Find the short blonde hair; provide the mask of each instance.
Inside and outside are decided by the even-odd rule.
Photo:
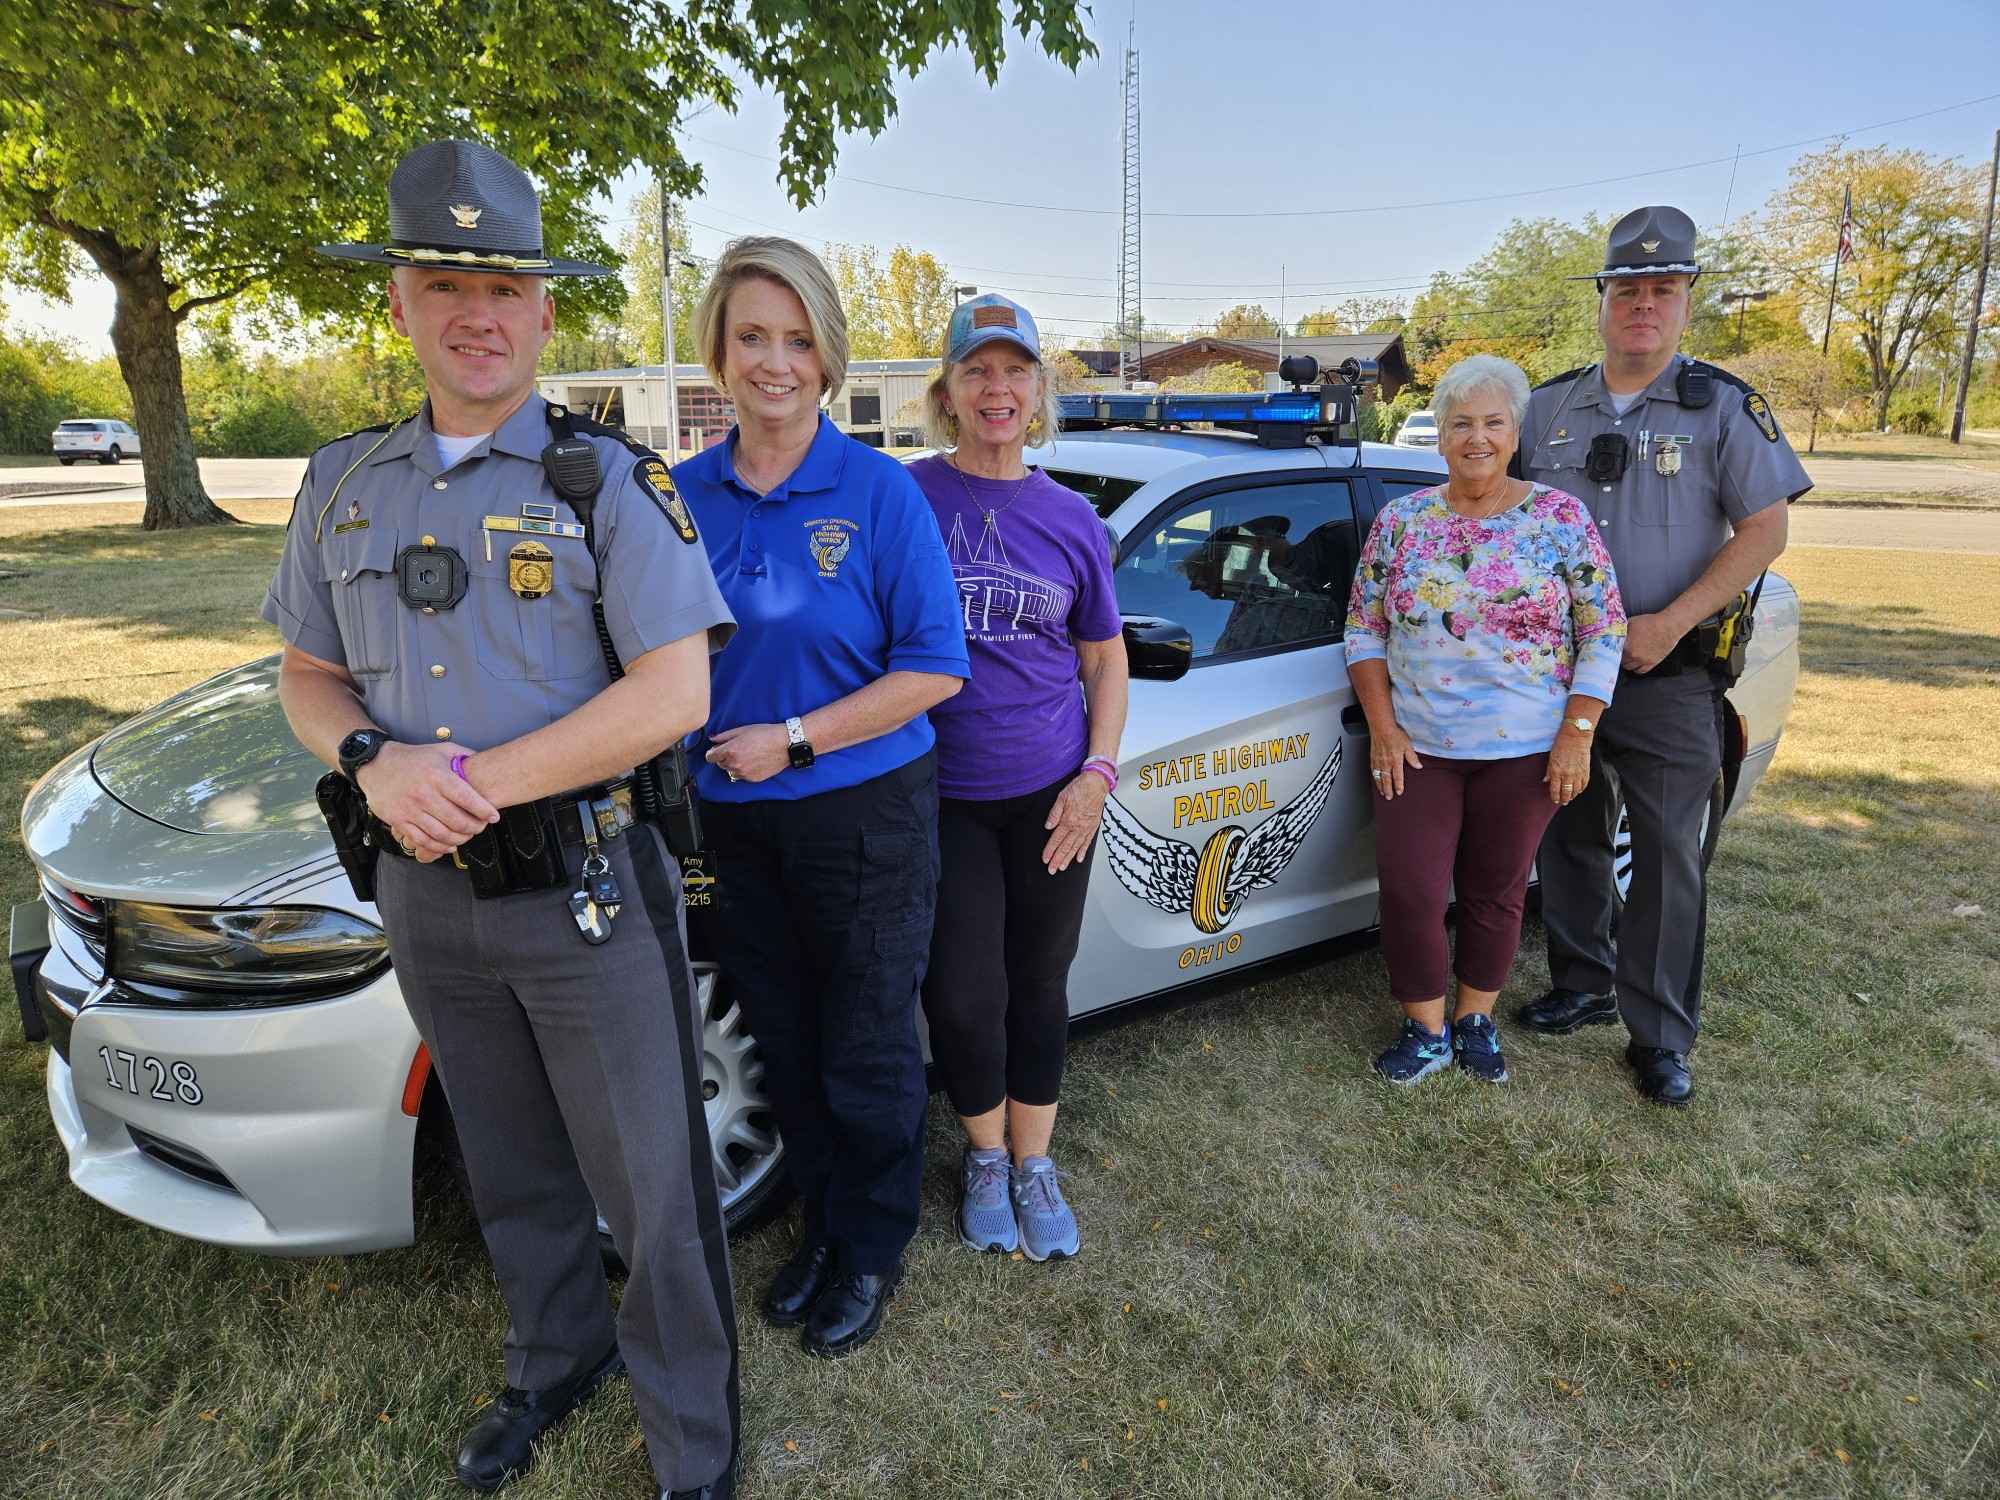
[[[925,391],[925,433],[928,444],[936,449],[954,448],[958,441],[958,421],[948,409],[944,401],[952,366],[944,365],[933,376]],[[1059,426],[1059,415],[1054,384],[1046,365],[1035,360],[1039,384],[1039,394],[1025,434],[1027,447],[1051,444],[1056,440]]]
[[[762,278],[792,291],[803,304],[823,373],[822,405],[830,403],[844,384],[850,350],[847,326],[838,288],[823,262],[802,244],[781,236],[754,236],[735,239],[725,247],[694,314],[694,337],[704,367],[717,389],[727,394],[724,364],[728,296],[747,278]]]

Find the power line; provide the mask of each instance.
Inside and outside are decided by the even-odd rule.
[[[1488,203],[1571,191],[1657,177],[1731,162],[1742,157],[1758,157],[1864,134],[1999,100],[2000,92],[1890,119],[1760,148],[1658,168],[1549,186],[1434,200],[1337,208],[1231,210],[1147,210],[1143,217],[1158,219],[1240,219],[1328,217],[1405,212]],[[980,206],[1093,217],[1116,217],[1122,210],[992,199],[916,187],[836,172],[836,180],[917,196]],[[691,133],[687,139],[768,163],[777,163],[780,159]]]

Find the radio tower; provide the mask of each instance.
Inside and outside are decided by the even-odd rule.
[[[1141,278],[1141,184],[1139,71],[1135,16],[1128,28],[1121,88],[1122,203],[1118,274],[1117,312],[1119,339],[1119,378],[1121,388],[1128,388],[1139,373],[1143,350],[1143,328]]]

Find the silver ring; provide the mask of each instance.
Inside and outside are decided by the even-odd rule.
[[[725,771],[729,781],[733,783],[740,780],[738,774],[731,771]]]
[[[1387,773],[1380,769],[1371,770],[1371,775],[1374,779],[1379,781],[1385,777]]]

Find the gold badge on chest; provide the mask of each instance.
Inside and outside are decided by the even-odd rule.
[[[1659,440],[1655,455],[1655,467],[1658,474],[1665,477],[1672,477],[1680,472],[1682,465],[1682,454],[1680,446],[1670,439]]]
[[[537,541],[523,541],[513,546],[508,555],[508,579],[510,589],[521,599],[530,601],[542,598],[553,589],[554,555],[548,547]]]

